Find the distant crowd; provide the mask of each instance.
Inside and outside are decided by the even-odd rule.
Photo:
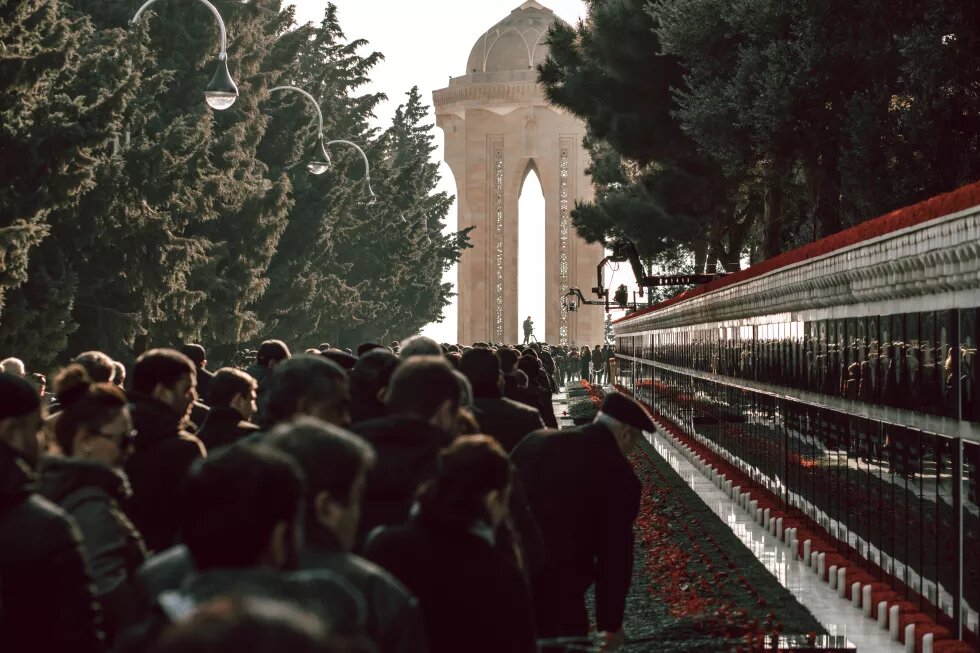
[[[595,636],[606,651],[624,643],[623,611],[632,573],[633,525],[641,489],[627,457],[652,424],[643,408],[630,398],[611,391],[592,425],[558,431],[553,397],[570,381],[609,382],[610,347],[442,345],[420,336],[399,344],[365,343],[352,352],[324,344],[295,356],[282,340],[263,341],[247,367],[209,370],[206,349],[196,344],[146,351],[129,369],[100,351],[84,352],[53,376],[50,393],[45,376],[28,373],[19,358],[3,359],[0,377],[0,651],[177,653],[202,651],[490,652],[561,650],[561,638]],[[596,587],[595,620],[586,611],[585,594]]]

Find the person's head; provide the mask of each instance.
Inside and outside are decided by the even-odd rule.
[[[531,382],[536,382],[542,367],[541,361],[537,357],[525,355],[520,358],[518,362],[518,368],[526,374]]]
[[[152,349],[141,355],[137,360],[132,370],[131,388],[134,393],[154,399],[167,405],[182,416],[186,416],[197,397],[196,388],[196,369],[192,361],[179,352],[171,349]]]
[[[605,425],[612,433],[618,447],[625,457],[630,454],[643,437],[643,431],[655,432],[656,428],[643,406],[634,399],[618,392],[614,392],[606,395],[594,422]]]
[[[347,372],[353,369],[359,359],[346,351],[338,349],[329,349],[319,353],[324,357],[336,363]]]
[[[400,358],[384,349],[376,349],[367,352],[359,358],[350,375],[351,393],[353,397],[383,402],[391,377],[400,363]]]
[[[461,356],[460,370],[469,380],[472,385],[474,395],[478,397],[495,396],[500,396],[503,383],[500,358],[497,354],[487,349],[472,349]]]
[[[115,369],[112,359],[104,353],[99,351],[88,351],[77,356],[72,362],[83,366],[93,382],[100,383],[112,382]]]
[[[271,432],[265,443],[292,457],[300,467],[308,480],[305,504],[307,513],[306,520],[308,532],[321,527],[333,533],[345,551],[353,547],[360,519],[362,499],[368,472],[374,463],[375,455],[370,445],[358,436],[339,427],[311,418],[301,418],[293,422],[280,425]]]
[[[458,438],[441,453],[441,467],[437,476],[423,485],[419,492],[419,503],[422,511],[469,525],[477,521],[483,521],[495,529],[507,516],[513,472],[512,466],[506,453],[495,439],[486,435],[471,435]]]
[[[501,372],[505,375],[513,374],[516,370],[519,357],[516,351],[510,348],[501,348],[497,350],[497,355],[500,361]]]
[[[113,361],[114,369],[113,383],[120,388],[124,388],[127,375],[125,365],[121,362],[117,361]]]
[[[64,407],[57,421],[55,433],[59,445],[65,456],[95,461],[111,467],[119,467],[123,462],[132,442],[132,422],[124,393],[115,385],[108,383],[93,383],[84,368],[77,364],[72,364],[57,374],[55,381],[59,396],[69,394],[75,399]]]
[[[20,376],[4,372],[0,374],[0,441],[17,451],[31,466],[36,467],[40,453],[38,434],[42,424],[41,400],[37,391],[27,380]]]
[[[340,649],[331,646],[328,626],[321,618],[291,602],[257,596],[239,595],[215,597],[198,607],[186,618],[177,621],[167,628],[149,650],[152,653],[266,653],[270,651],[288,651],[292,653],[340,653]]]
[[[445,354],[444,358],[450,365],[454,369],[458,370],[461,359],[461,354],[457,352],[452,352]]]
[[[526,389],[529,385],[529,379],[526,373],[520,370],[515,371],[515,376],[517,387],[521,389]]]
[[[386,406],[390,414],[410,416],[426,421],[447,433],[453,432],[460,403],[460,386],[452,369],[440,355],[433,356],[416,356],[404,361],[391,377],[386,399]]]
[[[18,358],[11,357],[0,361],[0,372],[14,375],[22,377],[26,377],[26,371],[25,364]]]
[[[295,569],[298,563],[299,547],[302,540],[302,511],[305,483],[301,470],[291,458],[267,446],[239,443],[219,450],[192,465],[185,479],[181,494],[181,536],[199,569],[263,567],[280,570]]]
[[[262,342],[257,352],[256,358],[258,366],[268,369],[273,369],[279,364],[291,357],[290,352],[286,344],[280,340],[267,340]]]
[[[359,359],[365,354],[370,351],[377,349],[385,349],[383,345],[373,342],[366,342],[358,345],[356,349],[356,355]]]
[[[266,418],[269,425],[287,421],[299,416],[308,415],[342,427],[350,423],[350,396],[348,379],[344,370],[334,362],[321,356],[310,356],[305,354],[284,361],[277,366],[271,376],[267,397]]]
[[[400,355],[403,360],[418,356],[441,356],[444,352],[440,344],[430,338],[422,336],[413,336],[402,343],[400,349]]]
[[[473,405],[473,391],[472,386],[467,377],[457,370],[453,369],[459,388],[460,396],[460,408],[472,409]]]
[[[181,347],[180,352],[189,358],[195,365],[199,369],[205,369],[207,364],[206,351],[202,345],[194,343],[188,343]]]
[[[226,367],[216,371],[209,387],[209,400],[212,408],[223,407],[234,408],[241,416],[243,420],[251,420],[257,410],[257,383],[252,376],[236,368]]]

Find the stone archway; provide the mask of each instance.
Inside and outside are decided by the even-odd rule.
[[[459,228],[475,227],[472,237],[473,248],[464,252],[459,269],[459,342],[468,344],[476,341],[517,342],[518,252],[518,199],[530,167],[535,167],[545,198],[545,299],[547,313],[545,339],[552,343],[590,345],[603,342],[603,312],[588,307],[574,313],[564,312],[561,299],[570,287],[581,287],[585,293],[594,285],[595,267],[603,256],[602,247],[582,242],[572,227],[570,213],[575,201],[592,199],[592,183],[584,171],[590,160],[582,145],[585,127],[576,117],[561,112],[548,104],[536,79],[535,66],[548,55],[543,37],[556,15],[533,0],[528,0],[478,39],[467,65],[467,75],[451,79],[448,87],[434,92],[437,123],[444,131],[446,158],[456,180]]]

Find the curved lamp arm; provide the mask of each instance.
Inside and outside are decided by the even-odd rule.
[[[218,23],[220,31],[220,41],[221,43],[219,56],[219,60],[227,60],[227,55],[226,51],[227,41],[226,26],[220,14],[215,6],[207,0],[198,0],[203,4],[209,8],[216,19]],[[159,0],[147,0],[137,11],[130,22],[133,25],[137,24],[142,13]]]
[[[368,196],[373,200],[375,195],[371,186],[370,173],[370,165],[365,153],[360,146],[350,141],[339,139],[327,142],[325,145],[329,146],[335,144],[343,144],[354,148],[359,152],[365,165],[365,179],[367,184]]]
[[[318,119],[318,138],[322,138],[323,132],[323,118],[321,110],[315,98],[305,90],[294,86],[286,85],[271,88],[269,93],[276,91],[294,91],[303,95],[314,108]]]

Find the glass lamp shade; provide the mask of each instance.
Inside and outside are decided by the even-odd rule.
[[[310,173],[314,175],[319,175],[328,171],[331,166],[331,161],[329,155],[326,150],[322,137],[317,139],[312,151],[310,160],[307,164],[307,168]]]
[[[205,96],[207,104],[212,108],[216,110],[223,110],[232,106],[239,95],[237,86],[231,78],[226,59],[219,61],[214,75],[205,90]]]

